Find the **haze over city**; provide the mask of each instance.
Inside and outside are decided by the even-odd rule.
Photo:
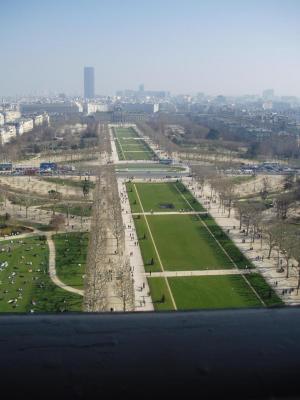
[[[0,348],[1,394],[9,399],[78,400],[149,397],[219,399],[244,400],[299,399],[300,313],[300,0],[0,0]]]
[[[110,95],[119,89],[136,88],[142,81],[147,89],[162,89],[177,93],[195,93],[199,91],[214,95],[236,95],[261,93],[267,87],[282,95],[300,96],[300,82],[299,78],[300,62],[299,42],[300,38],[300,3],[296,0],[279,1],[273,0],[243,2],[234,0],[224,1],[219,0],[205,1],[190,0],[186,1],[172,0],[144,2],[130,0],[126,1],[66,0],[56,1],[19,0],[12,2],[1,4],[0,23],[1,44],[3,57],[0,67],[0,95],[35,94],[41,95],[58,92],[82,95],[82,71],[84,65],[94,65],[96,73],[96,94]]]

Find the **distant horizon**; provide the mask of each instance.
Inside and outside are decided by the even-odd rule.
[[[180,96],[196,96],[199,94],[203,94],[208,97],[212,97],[223,96],[227,98],[234,98],[250,96],[261,97],[264,90],[273,89],[271,88],[266,88],[262,89],[260,93],[245,93],[239,94],[217,93],[212,93],[200,91],[176,93],[164,88],[149,88],[145,87],[145,91],[161,91],[170,92],[171,97]],[[49,90],[49,92],[40,93],[36,92],[21,93],[2,95],[4,94],[0,93],[0,98],[6,98],[13,97],[11,98],[30,97],[37,97],[41,98],[46,97],[57,97],[62,94],[68,97],[84,97],[82,93],[75,93],[61,91],[57,91]],[[118,89],[113,93],[95,93],[95,97],[113,97],[117,96],[115,92],[129,90],[138,91],[138,84],[136,88],[128,87]],[[300,99],[300,95],[296,95],[281,93],[277,93],[274,89],[274,98],[289,97],[295,97]]]
[[[242,2],[238,0],[185,0],[171,0],[144,2],[136,0],[100,0],[72,0],[45,0],[41,2],[37,0],[17,0],[2,5],[0,19],[1,51],[4,56],[0,68],[0,97],[21,94],[59,92],[83,95],[83,66],[93,66],[95,70],[96,93],[113,96],[117,90],[135,88],[141,83],[151,90],[165,90],[175,94],[204,92],[212,95],[239,96],[250,93],[257,94],[270,87],[282,95],[300,97],[300,54],[299,50],[300,36],[300,2],[296,0],[254,0],[250,2]]]

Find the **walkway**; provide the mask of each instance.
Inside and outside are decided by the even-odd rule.
[[[216,269],[217,270],[203,270],[181,271],[171,271],[157,272],[145,273],[146,278],[147,277],[174,277],[205,276],[209,276],[230,275],[244,275],[253,273],[257,273],[257,269],[247,269],[243,270],[231,269],[220,270]]]
[[[140,212],[132,213],[133,216],[144,215],[183,215],[207,215],[208,212],[206,211],[203,212],[199,211],[171,211],[169,212]]]
[[[49,250],[49,275],[53,283],[63,289],[70,292],[75,293],[82,296],[84,295],[84,291],[79,289],[74,288],[65,284],[57,277],[56,270],[56,252],[55,245],[52,238],[53,232],[43,232],[38,230],[34,230],[33,232],[26,233],[18,235],[12,236],[0,237],[0,242],[2,241],[19,240],[24,239],[35,236],[40,235],[46,236]]]
[[[56,273],[56,251],[54,242],[52,238],[52,233],[46,233],[48,247],[49,249],[49,275],[53,283],[63,289],[69,292],[77,294],[82,296],[84,295],[84,291],[79,289],[74,288],[63,283],[58,277]]]
[[[130,264],[134,281],[135,297],[135,311],[153,311],[154,309],[147,280],[145,276],[144,264],[139,246],[135,245],[138,241],[136,230],[132,216],[128,197],[125,184],[125,180],[118,179],[118,188],[122,211],[122,217],[125,228],[125,248],[129,256]]]

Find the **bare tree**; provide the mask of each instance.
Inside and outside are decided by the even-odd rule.
[[[49,226],[57,232],[55,233],[57,233],[60,227],[65,224],[65,219],[64,215],[60,214],[56,214],[58,215],[53,215],[50,221]]]
[[[278,237],[280,233],[280,224],[272,222],[268,222],[264,224],[263,229],[263,233],[266,241],[268,245],[268,254],[267,258],[270,259],[271,253],[273,249],[277,247],[278,241]]]
[[[127,257],[123,262],[124,263],[120,262],[119,266],[116,270],[116,291],[118,295],[122,300],[123,304],[123,311],[134,311],[134,287],[133,280],[131,277],[131,270],[129,260]]]
[[[294,200],[294,195],[291,193],[285,193],[278,195],[275,201],[275,208],[277,216],[277,218],[282,220],[286,219],[289,208]]]

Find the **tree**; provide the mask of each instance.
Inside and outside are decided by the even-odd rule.
[[[263,180],[262,188],[261,188],[260,192],[260,196],[262,200],[266,200],[269,193],[270,185],[268,177],[264,177]]]
[[[282,234],[282,238],[280,242],[280,248],[286,262],[286,278],[289,278],[289,266],[290,268],[289,262],[293,256],[295,247],[299,245],[298,240],[297,241],[299,232],[298,228],[295,228],[295,227],[288,224],[283,224],[282,229],[283,233]]]
[[[50,221],[49,226],[54,230],[55,230],[57,234],[57,232],[61,226],[65,224],[65,219],[64,215],[60,214],[56,214],[58,215],[53,215]]]
[[[280,224],[272,222],[268,222],[270,223],[266,223],[263,227],[263,232],[265,237],[268,244],[268,254],[267,258],[270,259],[271,253],[278,243],[278,237],[280,233]]]
[[[214,129],[210,129],[206,136],[206,139],[211,140],[218,140],[220,137],[220,132],[218,130]]]
[[[277,214],[277,218],[282,220],[286,219],[288,211],[289,208],[294,200],[295,199],[293,194],[291,193],[285,193],[278,195],[275,201],[275,209]]]
[[[55,213],[55,207],[56,203],[60,201],[62,199],[62,195],[61,193],[53,189],[48,191],[49,198],[54,202],[52,210],[53,210],[53,216]]]
[[[25,208],[25,216],[26,220],[28,216],[28,209],[34,205],[35,203],[34,199],[33,199],[28,196],[27,196],[25,197],[24,197],[23,201]]]
[[[85,179],[82,185],[83,196],[86,197],[88,196],[90,189],[90,181],[88,181],[85,177]]]
[[[294,187],[295,179],[295,175],[296,174],[292,173],[287,175],[286,174],[283,185],[284,190],[290,190]]]
[[[293,256],[297,262],[297,295],[300,287],[300,233],[298,230],[295,240],[296,244],[293,250]]]
[[[264,209],[264,205],[263,204],[259,202],[250,201],[247,201],[243,202],[238,202],[237,205],[237,212],[239,216],[240,220],[240,230],[243,225],[246,227],[246,236],[248,236],[250,227],[252,226],[252,234],[253,232],[252,240],[254,240],[254,236],[257,230],[258,224],[258,218],[261,218],[261,214]]]
[[[233,182],[231,181],[227,181],[225,184],[223,194],[224,201],[226,206],[228,209],[228,218],[230,218],[231,212],[232,207],[234,199],[236,198],[235,193],[235,186]]]
[[[125,258],[124,262],[119,263],[120,267],[116,271],[116,291],[119,296],[122,300],[123,306],[123,311],[130,311],[134,310],[134,286],[133,281],[131,277],[131,273],[130,264],[128,258]]]

